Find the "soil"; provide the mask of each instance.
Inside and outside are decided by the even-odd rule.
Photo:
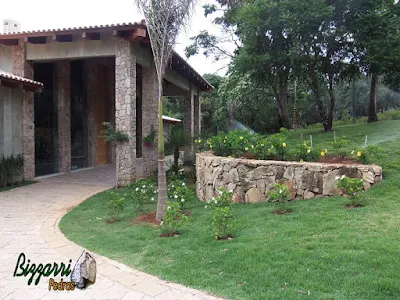
[[[112,224],[120,221],[121,220],[107,220],[106,224],[107,223],[108,224]]]
[[[132,225],[143,224],[160,225],[160,222],[156,220],[156,212],[151,212],[144,214],[140,215],[134,220],[132,221]]]
[[[364,207],[364,205],[362,204],[357,204],[353,205],[351,204],[347,204],[343,207],[345,207],[345,209],[354,209]]]
[[[188,216],[188,217],[192,215],[192,211],[188,210],[185,210],[181,212],[186,216]]]
[[[280,215],[288,214],[293,212],[293,210],[288,209],[290,210],[288,210],[281,209],[274,211],[273,214]]]
[[[235,237],[231,235],[230,235],[220,238],[217,239],[219,240],[231,240]]]
[[[357,160],[349,158],[347,158],[339,156],[326,156],[321,158],[319,162],[324,163],[343,164],[360,164]]]
[[[160,237],[176,237],[181,235],[177,233],[169,233],[167,234],[160,234]]]

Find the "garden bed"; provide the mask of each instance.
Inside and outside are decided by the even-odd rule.
[[[382,167],[375,165],[365,165],[354,163],[349,164],[317,162],[318,163],[244,159],[238,158],[231,158],[215,156],[212,152],[204,152],[196,154],[197,196],[200,200],[205,201],[216,195],[219,189],[223,188],[233,192],[234,202],[245,202],[254,203],[267,201],[267,193],[276,183],[285,184],[289,187],[291,199],[308,199],[325,196],[337,196],[343,194],[336,186],[337,177],[344,176],[355,178],[359,178],[364,180],[364,189],[367,190],[374,184],[382,180]]]

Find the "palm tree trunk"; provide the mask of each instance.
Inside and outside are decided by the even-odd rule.
[[[163,123],[162,118],[163,108],[162,85],[159,84],[159,106],[158,111],[159,121],[158,144],[158,197],[156,217],[156,221],[161,221],[164,215],[164,208],[168,198],[167,187],[166,173],[165,162],[164,143],[163,134]]]
[[[179,162],[179,149],[181,148],[177,147],[174,150],[174,166],[176,169],[177,170],[178,170]]]

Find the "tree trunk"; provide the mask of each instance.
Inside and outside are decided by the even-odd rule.
[[[179,164],[179,149],[178,147],[174,149],[174,167],[177,171],[178,170]]]
[[[279,91],[275,96],[276,97],[278,113],[278,118],[281,126],[288,129],[291,129],[291,126],[289,117],[287,95],[288,91],[287,84],[280,84]]]
[[[325,128],[325,132],[328,132],[332,130],[333,126],[334,113],[335,105],[335,99],[333,91],[333,75],[331,72],[329,75],[329,92],[330,104],[327,119],[327,123]]]
[[[156,217],[156,221],[161,221],[164,215],[164,208],[168,198],[167,187],[166,173],[164,151],[163,127],[162,115],[163,113],[163,108],[162,85],[159,84],[159,106],[158,111],[159,121],[158,144],[158,153],[159,157],[158,162],[158,197]]]
[[[313,72],[311,70],[311,87],[315,96],[316,100],[317,107],[320,118],[321,121],[324,127],[325,132],[330,131],[331,127],[329,130],[328,118],[326,114],[326,112],[324,104],[321,98],[320,87],[317,75]]]
[[[376,96],[377,84],[378,76],[376,72],[372,72],[371,77],[370,95],[369,104],[369,109],[368,122],[374,122],[378,121],[377,113]]]

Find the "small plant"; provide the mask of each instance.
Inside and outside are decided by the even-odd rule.
[[[350,144],[351,141],[343,138],[343,139],[338,140],[335,142],[328,142],[328,143],[331,147],[332,148],[336,150],[338,150],[349,144]]]
[[[151,128],[150,132],[147,136],[143,138],[143,142],[144,146],[149,148],[153,147],[154,143],[154,140],[156,136],[156,132],[153,126],[151,126]]]
[[[129,186],[131,199],[135,202],[137,209],[140,213],[144,211],[144,205],[146,204],[155,202],[157,198],[157,195],[158,191],[154,181],[147,179],[142,179]]]
[[[110,218],[107,223],[113,223],[118,221],[118,218],[121,212],[123,211],[125,203],[125,198],[115,192],[111,192],[110,195],[111,199],[107,204],[108,213],[110,217]]]
[[[189,218],[181,211],[179,203],[175,202],[167,201],[164,209],[165,213],[162,220],[160,224],[161,236],[171,236],[175,235],[179,233],[179,229],[185,225],[188,222]]]
[[[102,122],[103,126],[105,126],[105,130],[101,131],[103,135],[101,136],[104,140],[108,142],[111,141],[123,142],[127,142],[129,141],[129,137],[128,134],[121,131],[118,131],[114,129],[110,122]]]
[[[336,177],[337,183],[337,187],[343,191],[343,193],[349,197],[351,201],[350,206],[353,207],[359,207],[363,206],[362,201],[361,193],[363,192],[364,188],[364,184],[363,179],[357,178],[351,178],[347,177],[344,175],[340,176],[342,177]]]
[[[314,147],[311,147],[310,143],[305,142],[301,144],[297,144],[293,149],[290,154],[291,159],[295,160],[296,161],[302,161],[313,162],[318,161],[322,152],[318,149]]]
[[[275,184],[273,189],[268,193],[269,199],[273,202],[275,202],[278,208],[274,213],[279,214],[281,214],[290,213],[292,210],[286,208],[287,202],[289,201],[290,197],[290,192],[288,186],[283,184]]]
[[[8,185],[13,185],[18,183],[22,181],[23,168],[24,164],[24,157],[22,154],[6,156],[3,154],[0,158],[0,187],[5,187]]]
[[[234,218],[232,210],[232,193],[222,189],[219,192],[219,196],[215,198],[214,197],[209,200],[206,208],[211,207],[213,208],[212,219],[212,227],[213,235],[217,240],[228,239],[233,237]]]
[[[186,203],[187,203],[194,200],[195,198],[194,192],[190,189],[189,189],[184,181],[180,180],[173,180],[168,186],[168,198],[170,202],[175,202],[179,203],[180,209],[183,209]]]

